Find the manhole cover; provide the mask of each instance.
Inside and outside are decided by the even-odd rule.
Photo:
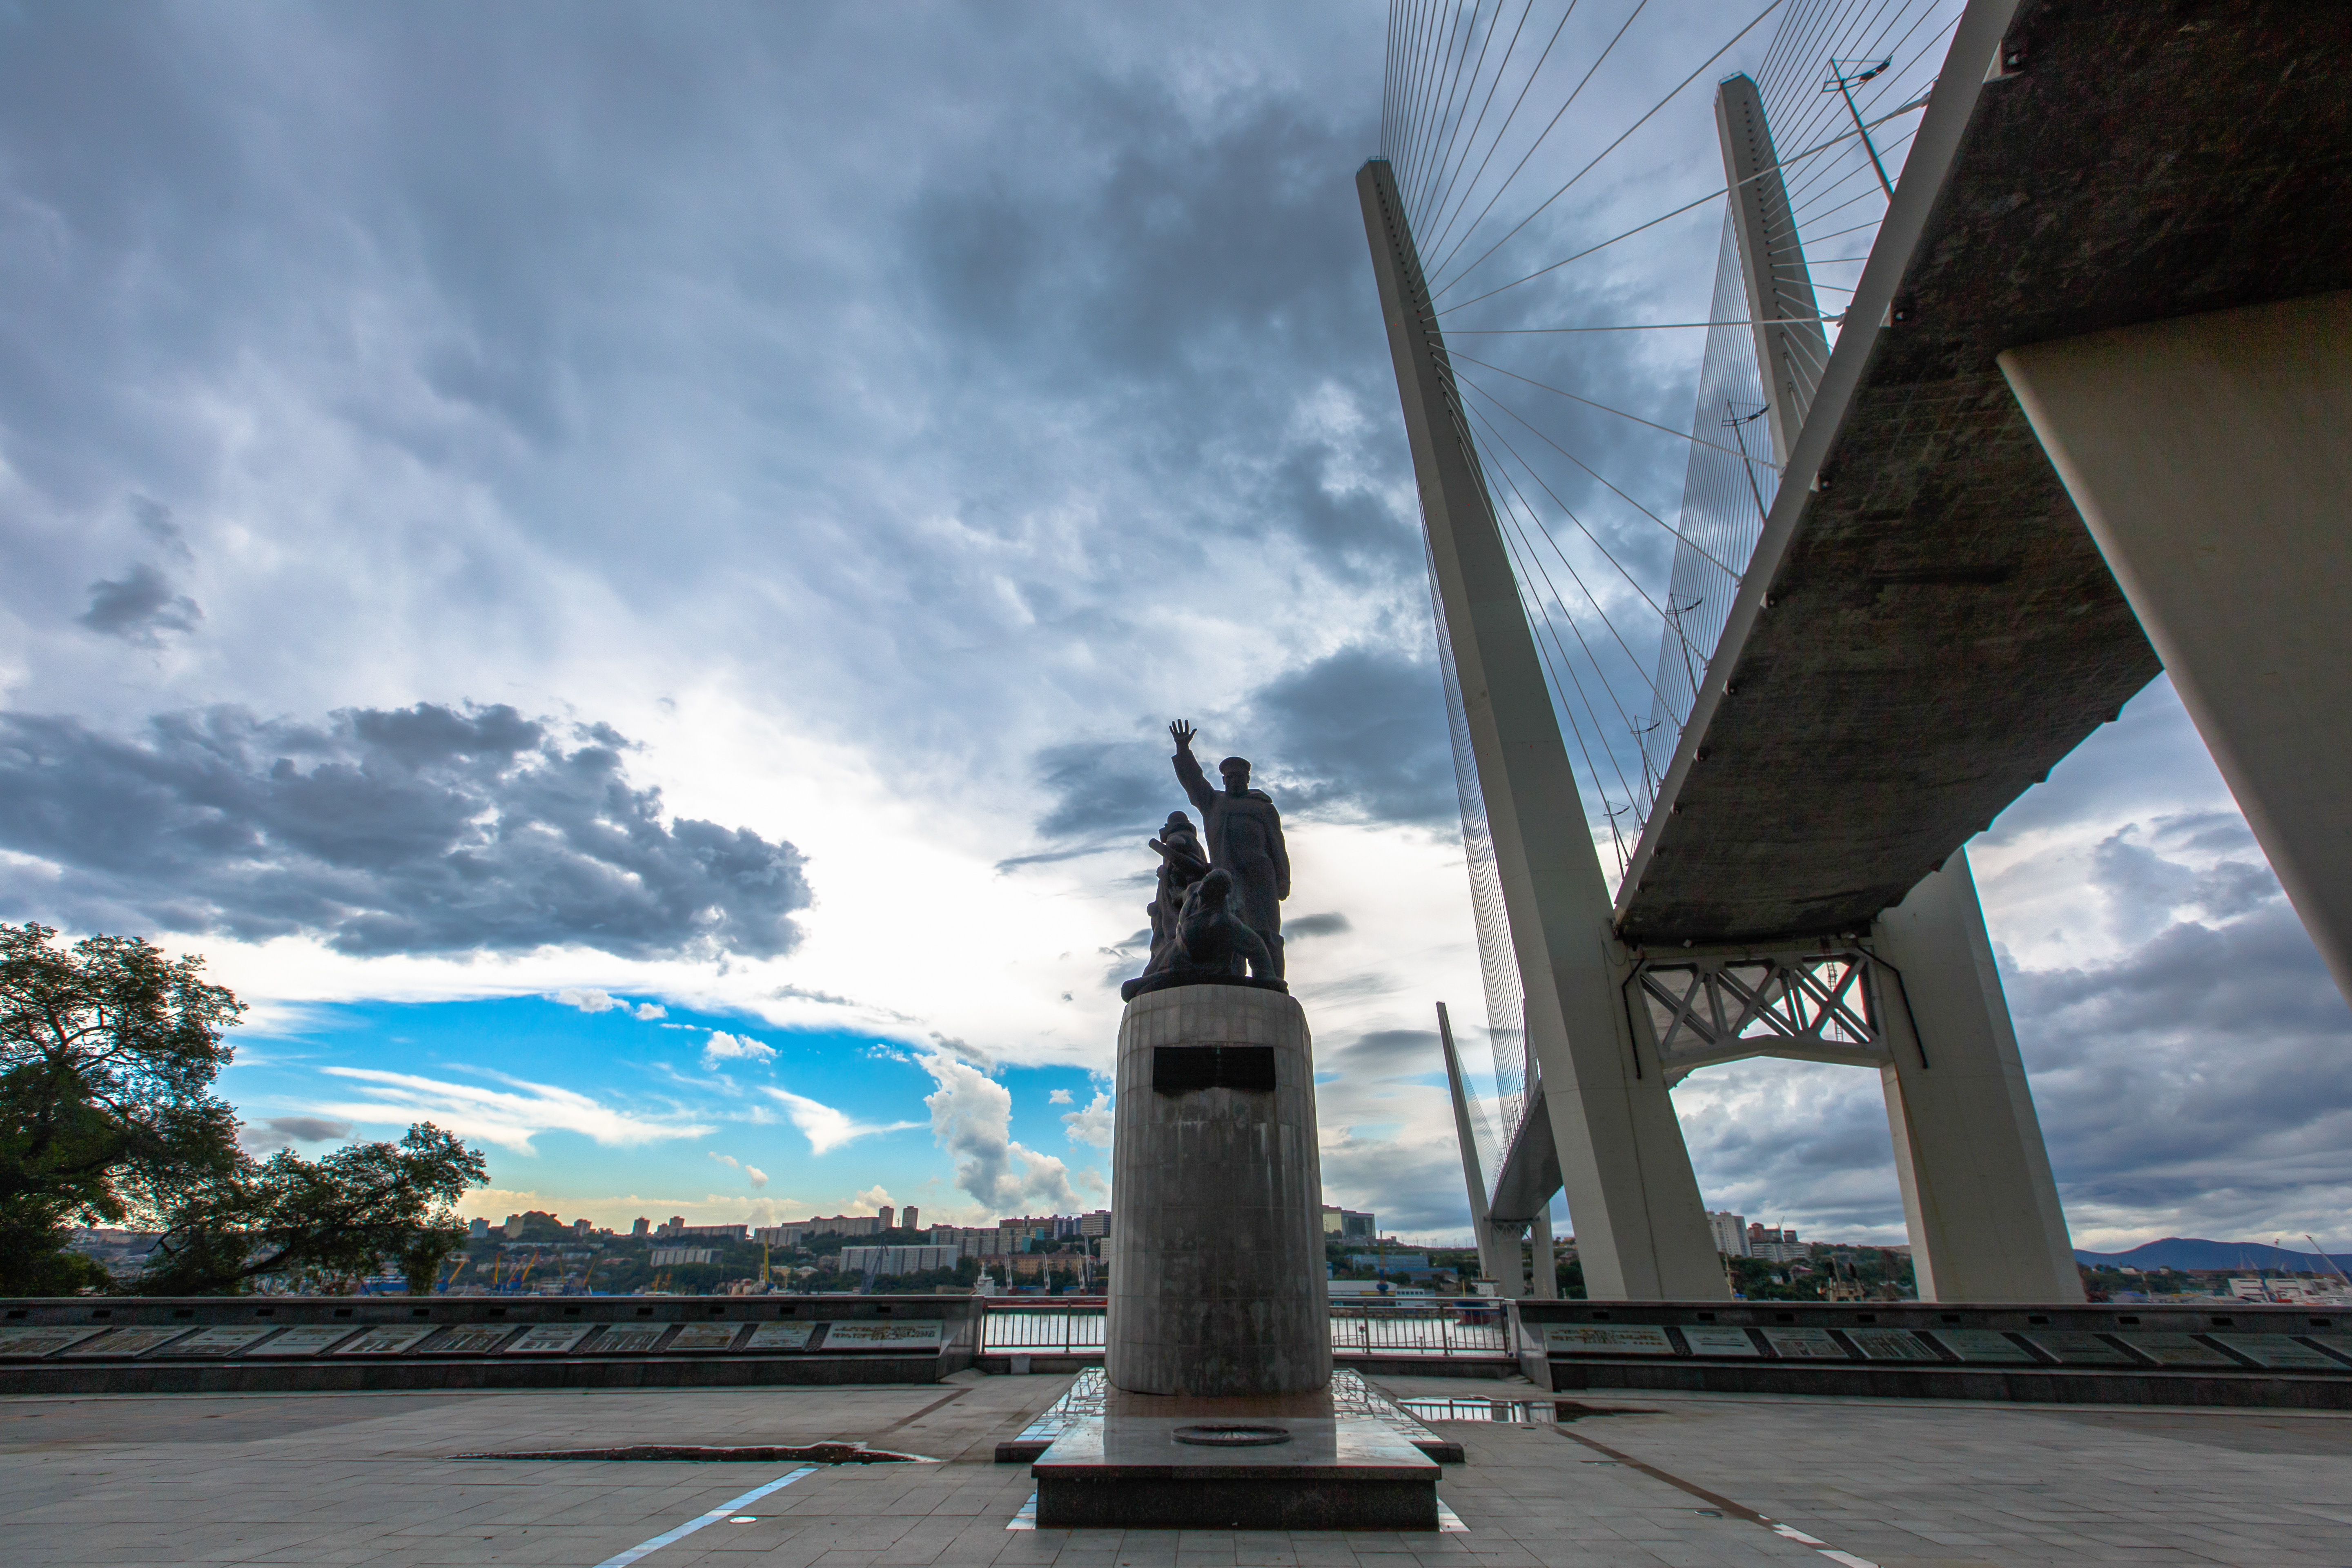
[[[1197,1446],[1227,1447],[1266,1446],[1286,1443],[1292,1439],[1287,1429],[1269,1425],[1233,1424],[1203,1424],[1179,1427],[1171,1435],[1177,1442]]]

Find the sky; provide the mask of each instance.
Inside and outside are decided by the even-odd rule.
[[[492,1181],[465,1212],[757,1221],[907,1205],[955,1223],[1107,1205],[1117,980],[1139,969],[1153,827],[1180,805],[1164,726],[1190,718],[1207,756],[1244,753],[1283,811],[1295,865],[1288,965],[1316,1039],[1326,1195],[1415,1239],[1467,1234],[1433,1005],[1477,1027],[1481,985],[1415,500],[1352,176],[1381,143],[1383,6],[29,6],[0,16],[0,918],[138,935],[194,953],[253,1006],[223,1082],[254,1147],[320,1151],[432,1119],[487,1150]],[[2352,1023],[2168,685],[2159,679],[1970,847],[2076,1243],[2114,1247],[2169,1234],[2343,1242],[2352,1173]],[[1763,63],[1776,26],[1687,0],[1580,11],[1543,69],[1593,72],[1515,190],[1548,192],[1630,124],[1641,127],[1487,263],[1496,277],[1695,201],[1687,211],[1512,297],[1510,321],[1703,321],[1722,220],[1709,83]],[[1539,340],[1494,362],[1609,405],[1511,404],[1579,467],[1546,460],[1618,679],[1653,651],[1702,336],[1646,331]],[[1878,1086],[1859,1070],[1753,1061],[1693,1074],[1675,1094],[1707,1203],[1821,1236],[1902,1238]]]

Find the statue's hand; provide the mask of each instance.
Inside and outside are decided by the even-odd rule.
[[[1177,721],[1169,725],[1169,731],[1180,752],[1190,752],[1192,742],[1198,731],[1186,721]]]

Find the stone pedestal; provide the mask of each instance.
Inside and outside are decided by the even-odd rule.
[[[1121,1025],[1117,1071],[1113,1212],[1106,1370],[1114,1387],[1139,1394],[1218,1395],[1287,1394],[1323,1388],[1330,1379],[1329,1330],[1320,1221],[1321,1193],[1309,1036],[1299,1003],[1286,994],[1244,985],[1203,984],[1150,992],[1129,1004]]]

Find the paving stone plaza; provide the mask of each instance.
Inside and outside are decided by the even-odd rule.
[[[994,1376],[967,1371],[941,1384],[642,1391],[26,1396],[0,1399],[0,1536],[10,1568],[207,1563],[467,1564],[774,1563],[785,1568],[974,1568],[997,1563],[1081,1568],[1402,1568],[1414,1560],[1528,1568],[1608,1564],[1875,1563],[1884,1568],[2102,1562],[2138,1564],[2352,1564],[2352,1415],[2248,1410],[2116,1409],[1667,1393],[1583,1394],[1562,1423],[1432,1422],[1464,1446],[1466,1463],[1446,1466],[1439,1492],[1465,1529],[1437,1533],[1056,1531],[1012,1528],[1034,1487],[1025,1465],[994,1463],[994,1450],[1069,1388],[1069,1375]],[[459,1459],[466,1453],[666,1444],[796,1446],[845,1438],[940,1462],[803,1467],[791,1463]],[[1394,1398],[1551,1402],[1530,1384],[1482,1379],[1376,1377]],[[711,1521],[636,1557],[631,1554],[721,1509]],[[797,1480],[746,1503],[744,1495],[805,1468]]]

